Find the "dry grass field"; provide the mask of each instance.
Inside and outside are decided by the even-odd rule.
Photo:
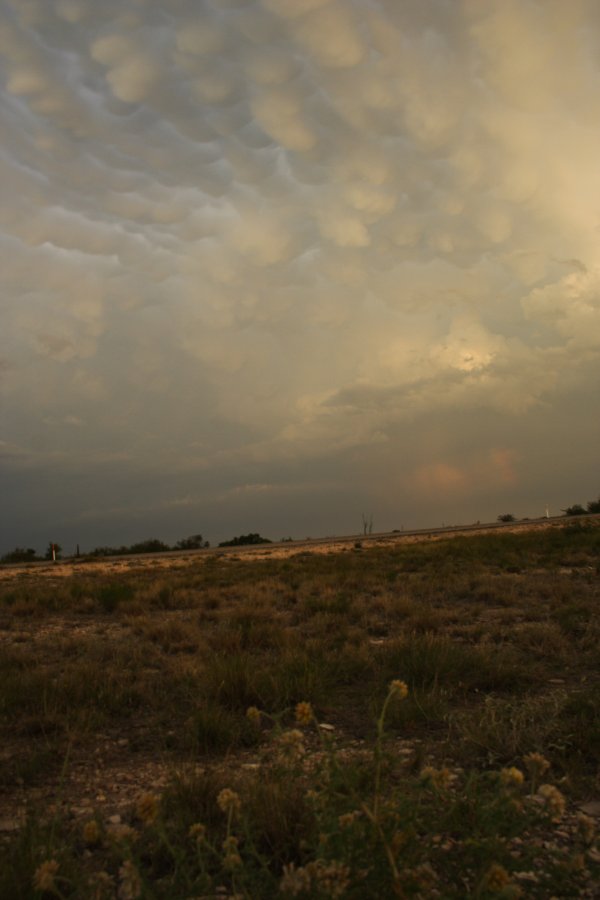
[[[314,550],[287,547],[147,560],[93,561],[0,569],[0,897],[195,898],[570,897],[600,897],[600,851],[595,829],[600,817],[600,528],[597,518],[581,522],[430,540],[407,539],[320,545]]]

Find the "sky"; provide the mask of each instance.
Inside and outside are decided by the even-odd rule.
[[[198,532],[213,542],[251,531],[274,539],[358,533],[366,515],[376,531],[495,520],[502,513],[534,517],[598,497],[600,433],[600,5],[594,0],[98,0],[0,0],[0,552],[57,541],[68,551],[159,538],[169,543]]]

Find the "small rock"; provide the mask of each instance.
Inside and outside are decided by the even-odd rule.
[[[115,814],[110,816],[109,815],[108,822],[112,825],[117,825],[121,824],[122,820],[120,815],[119,814]]]
[[[321,730],[328,731],[330,732],[335,730],[335,728],[333,725],[326,723],[319,723],[319,727]]]
[[[521,881],[530,882],[535,884],[539,883],[539,879],[537,875],[532,871],[522,871],[518,872],[514,872],[514,877]]]

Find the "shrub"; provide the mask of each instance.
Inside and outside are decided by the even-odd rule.
[[[103,611],[107,613],[114,612],[119,605],[124,601],[130,600],[134,594],[134,590],[131,585],[124,582],[113,582],[105,585],[101,587],[98,593],[98,600]]]
[[[178,541],[176,545],[176,549],[187,550],[208,548],[210,545],[208,541],[204,541],[202,534],[197,534]]]
[[[249,534],[236,537],[230,540],[219,543],[218,547],[237,546],[270,543],[272,542],[256,533],[249,533]]]
[[[587,512],[581,504],[576,504],[563,510],[564,514],[568,516],[583,515]]]
[[[29,548],[26,549],[18,547],[12,551],[4,555],[0,560],[0,562],[7,563],[15,563],[32,562],[38,560],[35,549]]]

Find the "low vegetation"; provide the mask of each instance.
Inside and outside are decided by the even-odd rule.
[[[230,547],[271,543],[271,541],[263,537],[258,533],[250,533],[238,536],[226,541],[219,543],[219,547]]]
[[[596,500],[588,501],[588,502],[585,508],[580,504],[575,504],[563,510],[564,514],[568,516],[584,515],[589,514],[596,514],[600,513],[600,496]]]
[[[210,546],[209,542],[204,540],[201,534],[196,534],[180,540],[173,547],[156,538],[147,539],[130,545],[112,546],[103,546],[95,548],[86,555],[93,558],[112,557],[128,555],[140,555],[165,552],[175,550],[186,550],[205,549]],[[12,564],[41,561],[43,559],[50,560],[62,558],[62,547],[55,543],[49,543],[44,557],[39,557],[33,548],[24,548],[18,547],[0,558],[0,563]],[[78,546],[76,555],[78,559],[80,555]]]
[[[159,570],[133,562],[125,575],[76,567],[66,579],[29,570],[0,583],[0,785],[9,822],[0,845],[0,897],[130,898],[413,897],[430,898],[599,897],[600,853],[595,826],[600,807],[600,525],[593,519],[517,533],[497,533],[416,543],[397,541],[382,547],[355,546],[330,554],[299,552],[258,560],[240,554],[200,555],[175,570]]]

